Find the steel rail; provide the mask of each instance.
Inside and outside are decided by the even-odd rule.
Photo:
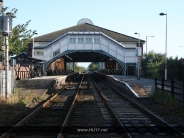
[[[106,105],[108,109],[111,114],[112,116],[113,114],[113,116],[116,120],[119,125],[119,127],[123,128],[122,129],[123,135],[123,137],[129,138],[132,138],[131,135],[130,135],[125,127],[117,116],[116,114],[111,107],[107,101],[105,97],[100,91],[98,87],[94,81],[90,75],[90,77],[95,87],[102,99],[105,103],[105,105]]]
[[[70,116],[72,112],[72,110],[78,97],[80,89],[81,89],[81,85],[83,81],[84,77],[84,74],[83,76],[79,86],[74,99],[68,112],[66,118],[65,118],[63,123],[61,127],[61,129],[57,137],[58,138],[64,138],[64,136],[63,131],[65,126],[66,126]]]
[[[94,76],[100,80],[107,86],[112,90],[122,97],[123,98],[128,100],[131,101],[131,105],[132,104],[139,109],[141,109],[139,110],[145,113],[149,116],[160,122],[160,123],[164,125],[164,127],[170,128],[169,129],[169,130],[167,131],[172,132],[177,136],[182,137],[184,137],[184,134],[170,125],[165,121],[160,118],[148,110],[144,108],[144,107],[139,104],[135,102],[131,99],[129,98],[125,95],[118,91],[114,88],[106,83],[96,76],[94,74]]]
[[[56,98],[59,94],[63,92],[63,90],[70,86],[73,82],[72,81],[65,86],[58,92],[53,96],[41,105],[27,116],[19,122],[6,132],[0,136],[0,138],[9,138],[12,132],[18,127],[20,127],[27,123],[32,117],[33,117],[40,111],[45,107]],[[73,81],[77,79],[79,76],[77,76]]]

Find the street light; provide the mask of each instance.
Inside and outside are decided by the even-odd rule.
[[[12,33],[12,17],[10,16],[0,16],[0,29],[2,30],[2,34],[5,38],[5,81],[3,83],[5,84],[2,84],[6,87],[5,88],[4,90],[6,91],[2,91],[5,93],[5,97],[6,99],[8,98],[8,94],[10,94],[9,85],[9,43],[8,38]]]
[[[167,80],[167,18],[167,14],[163,13],[158,14],[161,16],[162,16],[166,15],[166,34],[165,47],[165,80]]]
[[[33,35],[33,41],[32,52],[32,56],[34,59],[34,35],[35,35],[39,34],[35,32]]]
[[[139,56],[139,52],[138,50],[137,57],[137,63],[138,73],[137,80],[140,80],[140,64],[139,60],[141,60],[139,58],[140,54]],[[134,34],[138,34],[139,43],[137,51],[138,49],[139,51],[140,43],[140,33],[136,33],[138,32],[134,33]]]
[[[146,36],[146,58],[147,56],[147,37],[155,37],[153,36]]]

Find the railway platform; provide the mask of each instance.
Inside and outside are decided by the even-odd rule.
[[[34,96],[35,97],[42,97],[42,95],[49,92],[49,90],[56,89],[58,89],[64,86],[62,85],[65,85],[65,82],[68,77],[71,76],[75,75],[77,73],[71,73],[66,75],[50,76],[46,76],[31,78],[30,79],[18,80],[16,86],[17,84],[17,88],[19,88],[23,93],[24,91],[24,94],[28,93],[32,93]]]
[[[114,75],[107,75],[113,77],[120,81],[126,82],[137,94],[137,95],[141,97],[144,96],[148,96],[153,95],[153,92],[155,91],[155,87],[154,80],[152,79],[142,78],[141,77],[138,81],[136,76],[130,76]]]

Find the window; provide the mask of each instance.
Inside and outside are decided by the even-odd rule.
[[[78,43],[84,43],[84,38],[78,38]]]
[[[43,55],[43,52],[37,51],[38,52],[34,52],[34,55]]]
[[[60,50],[59,49],[54,52],[53,53],[53,57],[54,57],[60,53]]]
[[[94,43],[100,43],[100,38],[94,38]]]
[[[92,38],[86,38],[86,43],[92,43]]]
[[[76,38],[70,38],[70,43],[76,43]]]
[[[73,63],[75,62],[66,62],[66,69],[68,70],[72,70],[73,72],[73,68],[74,64]]]
[[[104,70],[105,68],[106,63],[104,62],[98,62],[98,66],[99,70]]]

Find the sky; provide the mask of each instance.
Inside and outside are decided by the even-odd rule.
[[[184,0],[51,0],[3,0],[4,4],[4,7],[9,7],[9,11],[14,8],[18,9],[16,16],[18,17],[13,20],[13,27],[19,24],[23,24],[30,20],[31,20],[30,24],[28,25],[28,29],[37,30],[38,36],[42,35],[56,31],[73,26],[77,25],[78,21],[83,18],[87,18],[91,20],[94,24],[94,25],[114,31],[123,34],[133,37],[138,38],[138,35],[133,34],[136,32],[140,34],[140,39],[141,39],[146,41],[146,36],[155,36],[153,37],[147,37],[147,51],[153,50],[160,53],[165,53],[166,41],[166,16],[160,16],[159,14],[162,12],[167,14],[167,56],[175,58],[177,56],[179,58],[184,57]],[[88,66],[88,64],[82,63],[77,65]],[[146,42],[144,45],[144,52],[146,52]]]

